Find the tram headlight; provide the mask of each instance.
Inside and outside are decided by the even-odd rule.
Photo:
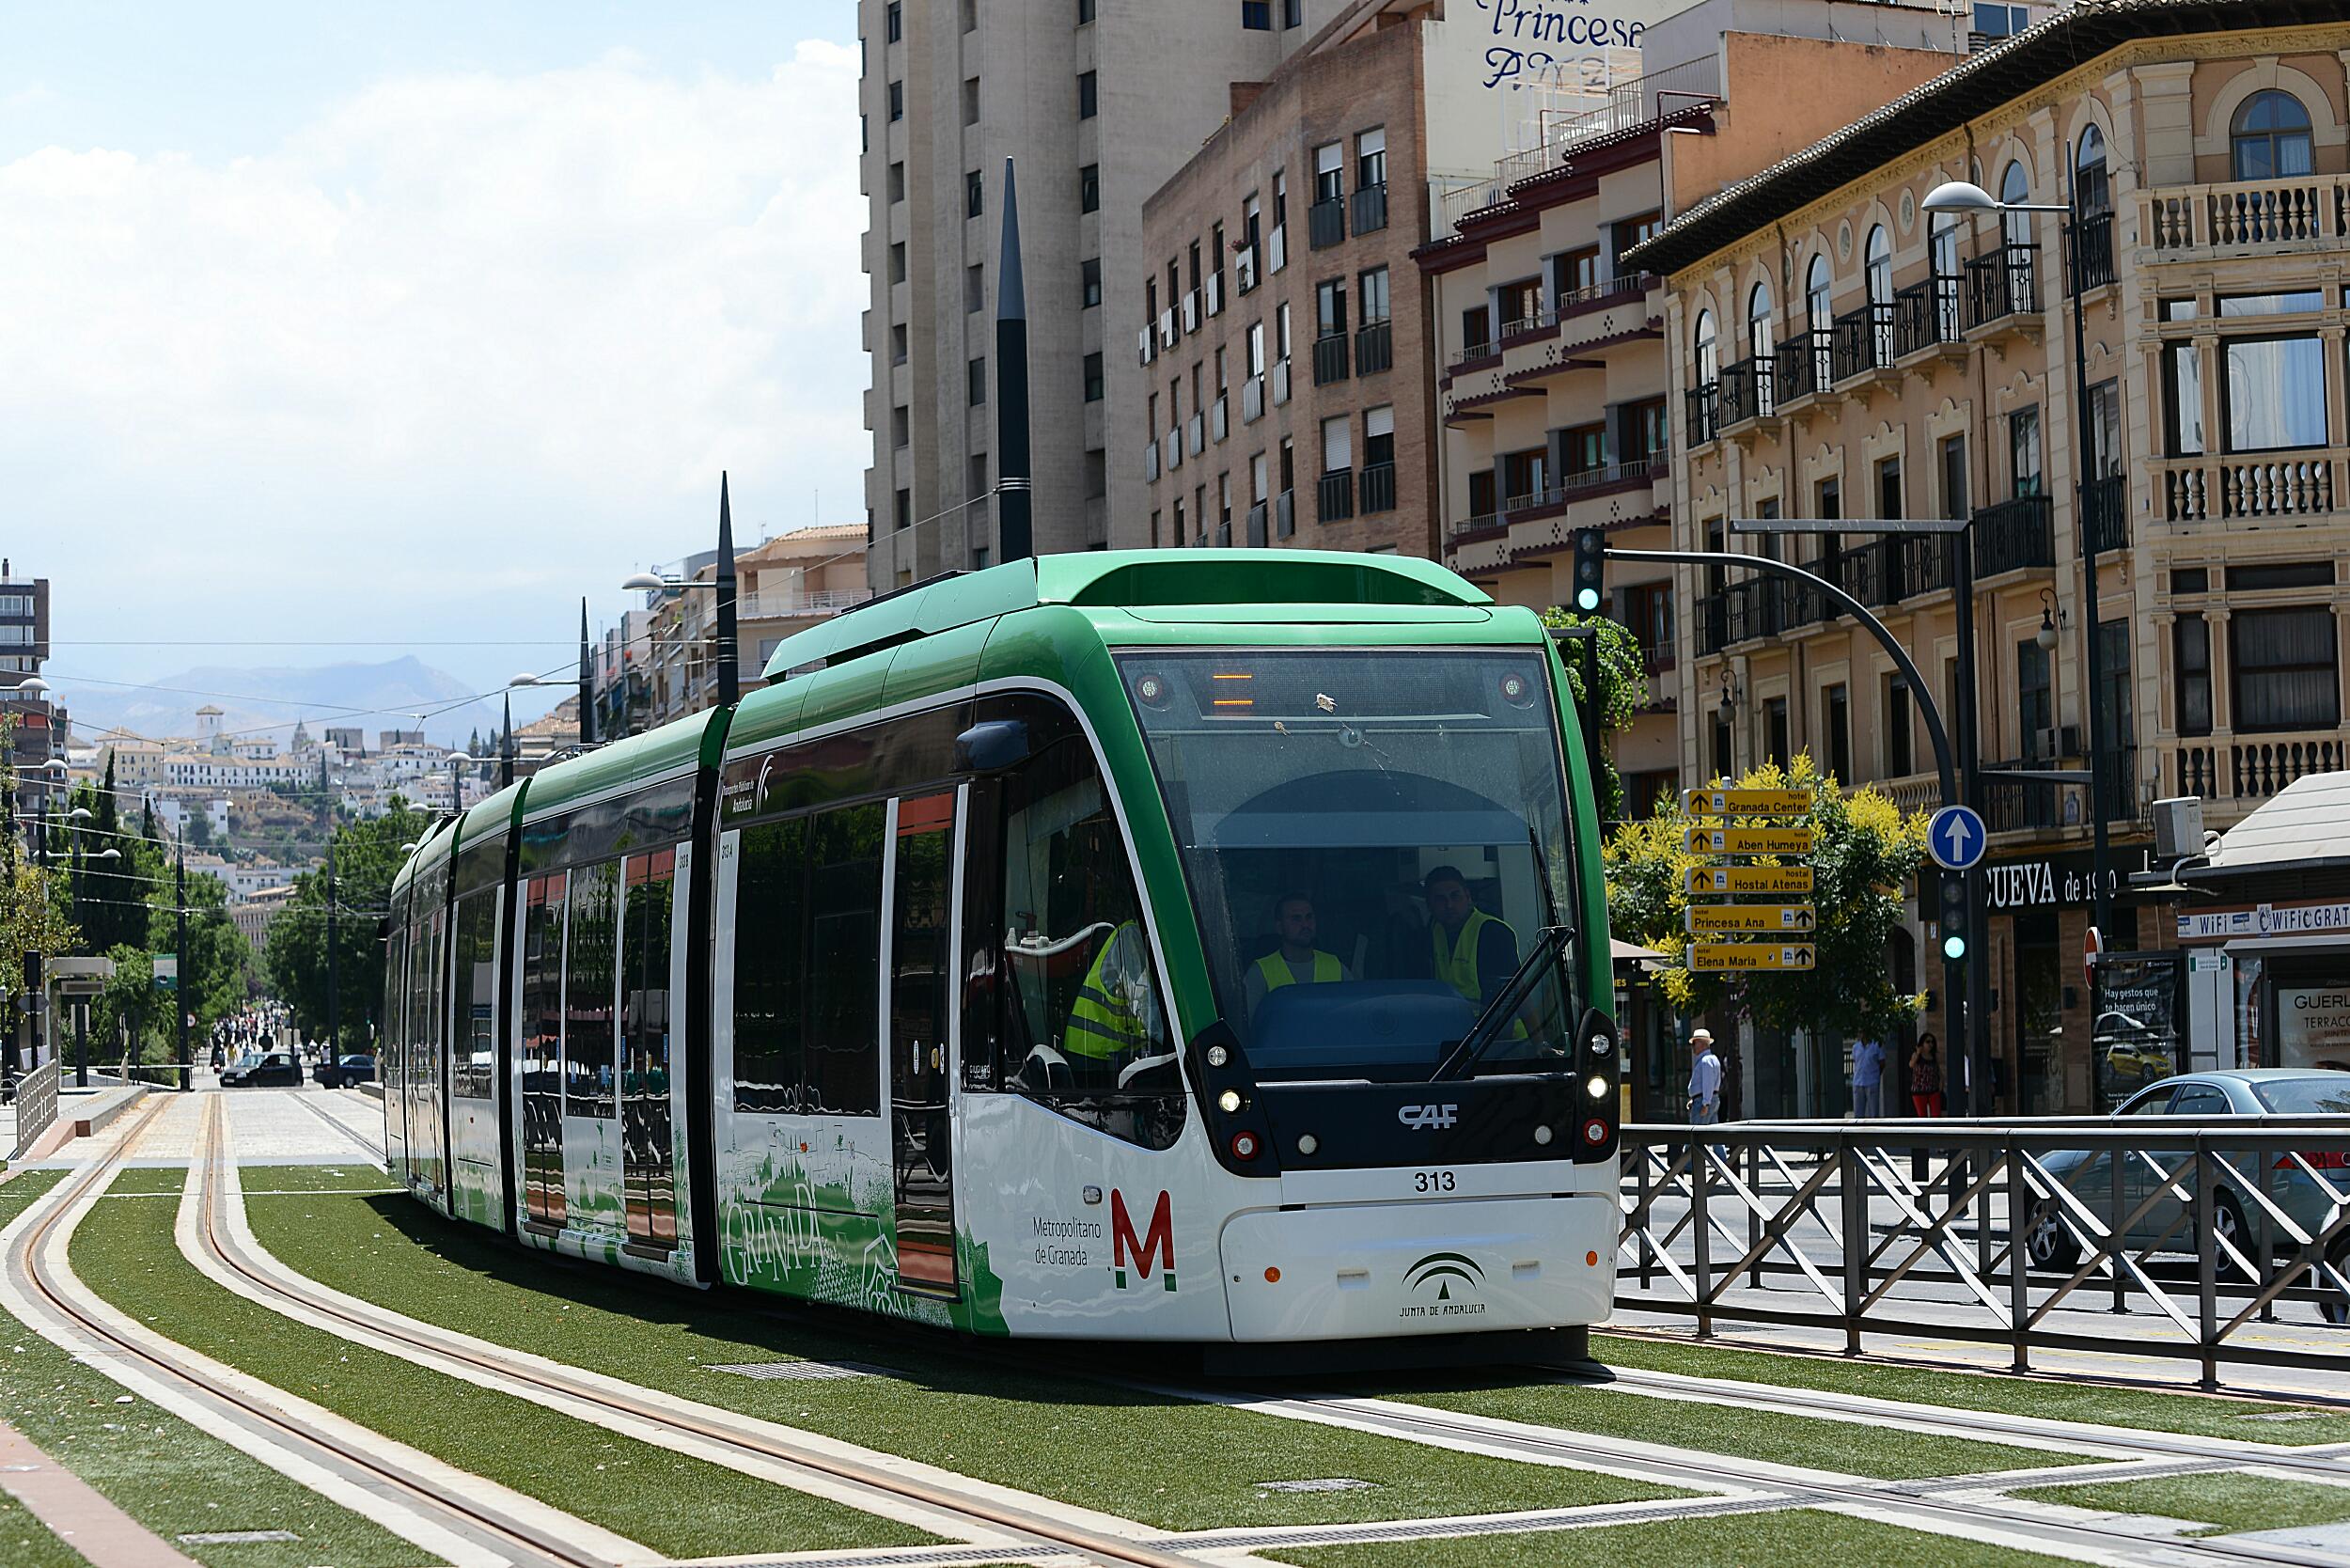
[[[1236,1089],[1227,1089],[1219,1094],[1217,1102],[1219,1108],[1226,1114],[1237,1114],[1243,1106],[1243,1097]]]
[[[1223,1068],[1230,1062],[1230,1053],[1228,1048],[1220,1044],[1208,1046],[1205,1056],[1208,1065],[1214,1068]]]
[[[1588,1079],[1585,1087],[1588,1094],[1595,1100],[1605,1099],[1608,1090],[1607,1078],[1601,1074],[1594,1074]]]
[[[1503,699],[1512,707],[1523,708],[1530,706],[1532,702],[1531,685],[1524,676],[1516,672],[1509,672],[1500,679],[1499,689]]]
[[[1134,688],[1136,696],[1146,706],[1156,708],[1164,706],[1167,698],[1167,683],[1162,676],[1145,673],[1136,679]]]

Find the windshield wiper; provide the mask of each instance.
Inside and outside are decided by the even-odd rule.
[[[1473,1066],[1496,1039],[1502,1038],[1509,1025],[1515,1022],[1519,1006],[1542,976],[1543,964],[1561,949],[1574,933],[1571,928],[1561,925],[1542,927],[1536,943],[1513,974],[1476,1020],[1468,1033],[1441,1059],[1427,1082],[1442,1081],[1463,1068]]]

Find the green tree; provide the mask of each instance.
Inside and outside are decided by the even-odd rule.
[[[1895,993],[1887,960],[1903,917],[1903,888],[1917,873],[1925,853],[1926,814],[1904,817],[1895,803],[1871,786],[1848,792],[1799,753],[1788,770],[1769,764],[1736,780],[1737,787],[1809,791],[1815,848],[1806,861],[1756,856],[1740,864],[1808,864],[1813,869],[1816,965],[1810,971],[1724,974],[1688,969],[1688,872],[1714,860],[1687,850],[1684,832],[1691,823],[1677,797],[1661,800],[1653,816],[1620,825],[1605,848],[1612,934],[1668,955],[1652,980],[1664,1002],[1684,1014],[1728,1011],[1777,1029],[1801,1028],[1850,1037],[1891,1035],[1920,1011],[1923,997]],[[1728,825],[1772,825],[1763,820],[1732,818]]]
[[[196,1016],[191,1027],[192,1044],[199,1044],[214,1024],[244,1005],[250,995],[248,946],[227,909],[227,888],[217,878],[205,872],[188,875],[186,947],[179,986],[182,1006]],[[161,954],[177,950],[176,878],[160,887],[149,912],[146,938],[149,950]]]
[[[388,912],[391,882],[406,856],[400,846],[421,838],[431,819],[396,796],[384,818],[343,824],[334,835],[337,918],[336,949],[340,1029],[337,1049],[362,1049],[368,1042],[368,1030],[382,1017],[384,979],[382,924]],[[297,877],[294,892],[273,920],[263,964],[270,991],[288,1004],[307,1035],[323,1035],[327,1018],[327,881],[322,869]]]
[[[1598,716],[1603,742],[1595,768],[1602,819],[1614,820],[1622,816],[1624,805],[1621,779],[1606,740],[1629,725],[1647,691],[1647,677],[1637,638],[1623,624],[1605,617],[1580,615],[1554,606],[1540,613],[1544,625],[1554,629],[1594,628],[1598,641],[1600,698]],[[1559,645],[1571,690],[1578,705],[1585,701],[1583,655],[1579,642],[1570,640]]]
[[[160,1062],[170,1058],[170,1048],[160,1037],[160,1026],[169,1015],[169,994],[158,988],[154,979],[150,955],[144,947],[122,943],[107,951],[115,969],[104,984],[94,1008],[92,1050],[95,1059],[118,1059],[127,1044],[134,1062]]]

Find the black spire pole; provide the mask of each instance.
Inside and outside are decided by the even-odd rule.
[[[583,597],[581,606],[578,682],[579,712],[578,737],[582,746],[593,745],[595,741],[592,669],[591,666],[587,599]]]
[[[1013,161],[1005,159],[1003,215],[995,322],[996,371],[998,538],[1002,560],[1013,560],[1033,557],[1027,335]]]
[[[736,575],[728,478],[722,470],[721,497],[715,586],[715,614],[720,704],[730,707],[740,700],[740,683],[737,652]]]

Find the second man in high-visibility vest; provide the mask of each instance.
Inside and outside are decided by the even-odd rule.
[[[1134,1060],[1164,1050],[1164,1031],[1152,982],[1152,969],[1142,933],[1136,922],[1129,920],[1118,925],[1096,955],[1073,1001],[1061,1045],[1069,1058],[1084,1058],[1097,1064],[1096,1073],[1112,1074]]]
[[[1300,892],[1280,898],[1275,913],[1280,946],[1248,967],[1245,980],[1246,1003],[1251,1018],[1270,993],[1286,985],[1351,981],[1356,978],[1335,955],[1316,949],[1318,923],[1312,900]]]
[[[1515,974],[1519,957],[1514,933],[1507,923],[1474,907],[1464,873],[1450,866],[1440,866],[1427,873],[1421,888],[1431,915],[1429,928],[1434,974],[1480,1011]],[[1523,1036],[1522,1025],[1511,1030],[1513,1036]]]

